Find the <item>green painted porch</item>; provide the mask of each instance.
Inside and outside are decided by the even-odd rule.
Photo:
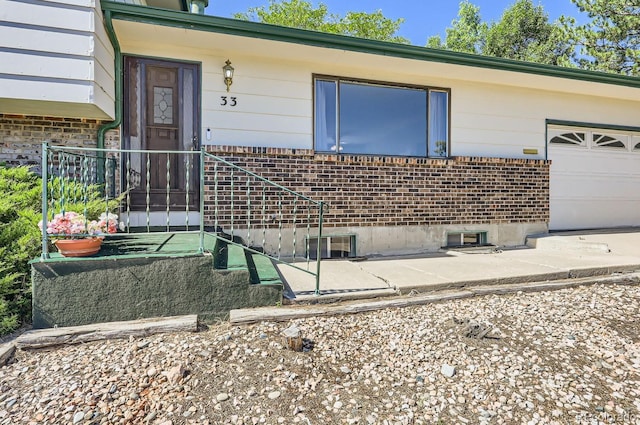
[[[136,233],[112,235],[104,240],[99,253],[89,257],[67,258],[52,250],[50,258],[33,260],[32,265],[33,289],[33,323],[35,328],[81,325],[90,323],[187,314],[197,314],[204,320],[225,319],[231,309],[275,305],[282,302],[283,280],[270,259],[241,246],[231,244],[212,234],[204,233],[204,252],[199,252],[200,232],[188,233]]]

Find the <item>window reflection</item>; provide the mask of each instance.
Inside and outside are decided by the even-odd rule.
[[[314,127],[315,149],[322,152],[403,156],[429,156],[446,157],[448,153],[449,117],[449,95],[448,91],[393,86],[358,82],[327,78],[317,78],[315,82],[315,122]]]
[[[429,94],[430,99],[429,108],[430,106],[429,125],[429,152],[430,156],[441,157],[446,157],[448,153],[448,93],[441,91],[431,91]]]
[[[347,83],[340,83],[340,107],[339,111],[340,125],[340,145],[342,153],[395,155],[408,156],[426,156],[426,98],[424,90],[409,89],[370,85]]]
[[[337,127],[336,123],[337,109],[337,86],[335,81],[330,81],[316,80],[315,111],[316,118],[315,125],[316,151],[335,151],[337,148]]]

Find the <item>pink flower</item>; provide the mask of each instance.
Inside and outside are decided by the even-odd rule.
[[[65,212],[67,213],[54,215],[53,219],[47,222],[47,233],[55,236],[92,235],[112,234],[117,232],[118,224],[118,215],[110,213],[102,213],[98,220],[93,220],[89,221],[84,215],[73,212]],[[42,220],[38,225],[42,231]]]

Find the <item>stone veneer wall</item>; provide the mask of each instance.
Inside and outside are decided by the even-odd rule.
[[[47,139],[54,144],[85,147],[96,147],[97,130],[104,122],[93,119],[35,116],[0,114],[0,161],[12,166],[23,165],[31,165],[38,166],[41,161],[41,143]],[[106,136],[105,144],[109,147],[117,148],[119,144],[119,135],[117,131],[109,131]]]
[[[207,146],[208,152],[223,157],[230,162],[313,199],[327,202],[331,208],[325,216],[325,227],[372,226],[424,226],[478,224],[543,223],[549,221],[549,173],[550,161],[543,160],[472,157],[456,157],[444,159],[322,154],[316,154],[311,150],[217,146]],[[223,188],[229,188],[229,170],[219,165],[218,172],[219,190],[218,223],[224,227],[229,225],[230,209],[228,191],[223,194]],[[236,176],[234,187],[236,197],[234,218],[236,227],[241,227],[246,220],[244,213],[246,202],[246,182]],[[205,199],[205,220],[209,225],[214,223],[213,162],[207,161],[205,168],[207,183]],[[261,199],[259,185],[252,183],[251,201],[259,204]],[[284,221],[290,221],[291,215],[290,209]]]

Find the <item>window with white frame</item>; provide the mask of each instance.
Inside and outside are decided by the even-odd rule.
[[[586,139],[586,133],[582,131],[563,131],[556,132],[559,134],[554,134],[550,140],[550,143],[555,144],[568,145],[583,146],[587,146]]]
[[[592,138],[593,144],[591,145],[595,148],[606,148],[627,149],[628,142],[629,138],[625,135],[609,134],[603,134],[600,132],[592,132]]]
[[[574,127],[564,127],[553,125],[548,126],[548,140],[550,145],[570,147],[579,147],[597,150],[601,149],[640,152],[640,131],[612,130],[600,128]]]
[[[319,152],[333,152],[347,154],[371,154],[376,155],[448,157],[449,143],[449,91],[445,89],[437,89],[366,82],[330,77],[318,77],[314,77],[314,138],[315,150]]]

